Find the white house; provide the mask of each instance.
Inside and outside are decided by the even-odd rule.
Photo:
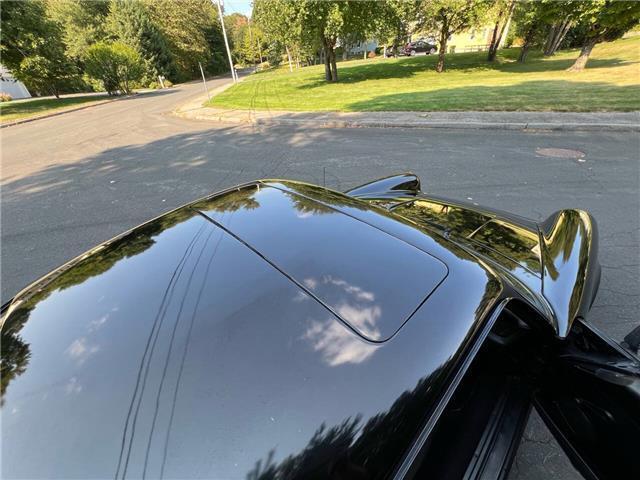
[[[31,96],[24,84],[13,77],[9,70],[2,65],[0,65],[0,92],[10,95],[14,99],[29,98]]]

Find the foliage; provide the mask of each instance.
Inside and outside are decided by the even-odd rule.
[[[300,27],[305,43],[312,43],[319,40],[324,54],[325,74],[325,80],[335,82],[338,78],[335,50],[339,38],[349,35],[356,38],[366,39],[367,34],[375,29],[375,20],[383,3],[374,1],[330,1],[309,0],[300,2],[299,16],[300,20]]]
[[[147,83],[160,75],[170,78],[176,74],[170,51],[164,36],[158,28],[151,20],[148,10],[140,0],[113,0],[109,5],[109,11],[106,21],[106,30],[113,39],[128,45],[137,51],[144,61],[145,69],[143,83]]]
[[[109,3],[105,1],[83,0],[48,0],[47,7],[47,15],[61,26],[67,55],[78,62],[83,58],[88,47],[104,39],[106,35],[105,23],[109,8]]]
[[[24,82],[27,88],[34,93],[59,95],[63,90],[77,90],[80,86],[80,79],[76,68],[66,55],[62,31],[59,25],[46,16],[45,2],[39,0],[26,2],[3,2],[0,26],[0,34],[2,38],[0,49],[3,64],[11,70],[16,78]]]
[[[85,58],[86,70],[88,74],[94,78],[102,81],[105,89],[110,94],[123,93],[127,94],[131,93],[132,83],[141,79],[144,72],[144,65],[142,59],[135,49],[121,42],[116,42],[112,44],[100,43],[95,44],[87,49]]]
[[[11,94],[10,96],[9,94],[2,92],[0,92],[0,102],[8,102],[12,100]]]
[[[421,17],[422,12],[421,8],[421,2],[417,0],[388,0],[380,4],[378,14],[374,26],[374,35],[386,45],[391,44],[396,52],[397,46],[403,44],[408,37],[415,32],[416,28],[426,23]]]
[[[182,0],[178,3],[174,0],[145,0],[145,5],[152,21],[158,28],[166,40],[176,71],[175,79],[181,81],[197,78],[200,74],[199,62],[207,72],[213,74],[228,70],[228,63],[225,52],[217,11],[209,0]]]
[[[297,0],[292,1],[284,0],[255,0],[253,8],[253,17],[262,34],[267,39],[265,53],[268,60],[272,65],[278,65],[281,61],[287,47],[294,48],[302,43],[301,18],[300,16],[302,3]]]
[[[582,28],[586,29],[586,40],[595,42],[612,41],[622,37],[628,31],[637,26],[640,22],[640,3],[635,1],[592,0],[588,2],[573,2],[574,14],[577,18],[577,22]]]
[[[640,2],[629,1],[594,0],[589,2],[572,2],[573,9],[572,16],[584,31],[584,41],[580,54],[572,66],[567,70],[574,71],[580,71],[584,69],[593,47],[598,43],[605,41],[612,41],[622,37],[628,31],[640,24]]]
[[[425,0],[422,4],[422,15],[425,22],[425,26],[429,27],[434,31],[438,31],[439,55],[438,61],[436,65],[436,71],[440,73],[445,70],[445,57],[448,40],[452,35],[478,25],[483,21],[491,5],[490,1],[480,0]]]

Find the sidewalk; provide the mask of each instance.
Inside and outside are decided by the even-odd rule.
[[[357,128],[366,127],[399,128],[448,128],[471,129],[536,130],[578,131],[615,131],[640,132],[640,112],[597,112],[583,113],[561,112],[368,112],[299,112],[225,109],[203,107],[206,97],[202,95],[173,112],[182,118],[218,122],[227,124],[276,125],[293,125],[312,128]],[[210,93],[219,93],[223,88]]]

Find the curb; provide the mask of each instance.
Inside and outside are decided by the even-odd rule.
[[[75,108],[64,109],[41,115],[17,120],[4,123],[0,123],[0,129],[14,126],[61,115],[68,113],[82,110],[101,105],[121,100],[124,100],[144,93],[135,93],[132,95],[125,96],[123,97],[111,98],[104,100],[98,100],[94,103],[88,102],[88,104],[81,105]]]
[[[640,132],[640,125],[626,124],[586,124],[568,123],[564,124],[552,123],[493,122],[438,122],[400,123],[376,121],[322,120],[318,121],[283,119],[276,120],[272,119],[257,119],[247,122],[258,126],[292,125],[312,125],[325,128],[398,128],[421,129],[446,128],[451,129],[494,130],[510,130],[533,131],[543,130],[548,131],[601,131]]]
[[[317,120],[302,119],[270,118],[254,118],[252,113],[240,116],[226,116],[222,113],[205,112],[206,106],[196,110],[176,112],[180,117],[204,121],[211,121],[226,124],[251,125],[258,126],[300,126],[320,128],[392,128],[425,129],[444,128],[457,129],[492,130],[549,131],[577,131],[640,132],[640,124],[615,123],[577,123],[507,122],[453,122],[449,121],[405,122],[395,122],[368,120],[316,119]]]

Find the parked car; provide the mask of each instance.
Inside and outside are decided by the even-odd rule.
[[[389,46],[391,47],[387,47],[385,55],[388,58],[400,56],[405,56],[406,54],[404,50],[404,46],[398,46],[398,47],[394,49],[394,46]]]
[[[636,357],[593,327],[586,319],[600,283],[596,222],[583,210],[559,210],[541,224],[507,213],[422,193],[416,176],[407,173],[370,183],[343,193],[304,183],[276,180],[251,182],[204,198],[158,217],[87,252],[29,286],[2,308],[2,469],[4,478],[248,478],[253,479],[506,478],[532,406],[536,408],[578,470],[588,479],[640,478],[637,443],[640,436],[640,363]]]
[[[407,44],[404,49],[406,55],[413,56],[420,53],[431,54],[435,54],[437,51],[437,45],[433,42],[425,40],[419,40]]]

